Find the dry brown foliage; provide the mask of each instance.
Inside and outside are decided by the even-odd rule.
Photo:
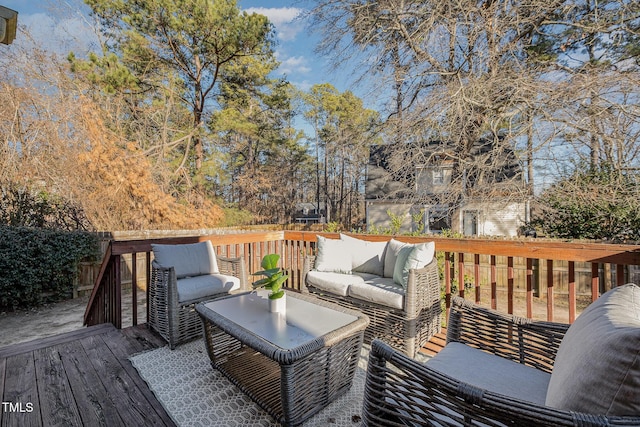
[[[218,226],[223,217],[222,209],[210,202],[205,201],[197,208],[164,192],[154,177],[154,167],[137,143],[123,140],[108,129],[103,120],[101,106],[84,95],[80,87],[69,76],[64,62],[34,49],[19,51],[15,49],[0,64],[0,102],[0,183],[11,182],[59,196],[82,208],[95,230],[171,229],[192,229]]]

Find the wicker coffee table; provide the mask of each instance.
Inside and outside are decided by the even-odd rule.
[[[364,330],[369,322],[368,317],[362,313],[319,300],[311,296],[287,292],[287,313],[283,315],[268,312],[267,292],[260,291],[231,296],[195,306],[203,321],[206,344],[212,366],[218,369],[276,420],[284,425],[299,425],[349,389],[356,369],[363,340]]]

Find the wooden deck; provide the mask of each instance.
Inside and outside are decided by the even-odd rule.
[[[2,397],[2,407],[0,411],[0,426],[47,426],[58,425],[81,426],[175,426],[173,422],[127,358],[139,352],[165,345],[165,343],[143,326],[118,330],[110,324],[103,324],[48,338],[0,348],[0,393]]]
[[[420,351],[420,353],[424,354],[431,357],[435,356],[446,344],[446,335],[447,333],[446,328],[443,327],[440,333],[434,335]]]
[[[142,325],[119,330],[110,324],[103,324],[47,338],[0,348],[0,393],[2,397],[2,407],[0,411],[0,426],[50,426],[54,425],[87,426],[175,426],[173,422],[127,358],[137,353],[166,345],[163,340]],[[443,330],[420,351],[424,354],[433,355],[443,347],[447,331]]]

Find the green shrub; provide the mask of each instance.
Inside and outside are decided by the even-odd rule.
[[[59,195],[49,193],[43,189],[32,186],[26,186],[3,181],[0,185],[0,224],[17,227],[32,227],[62,230],[91,230],[92,228],[82,209]]]
[[[635,170],[620,170],[607,163],[595,166],[577,165],[574,174],[557,182],[538,197],[538,206],[534,213],[531,225],[548,237],[567,239],[581,239],[604,240],[615,242],[635,242],[640,240],[640,199],[638,193],[640,174]]]
[[[236,207],[223,207],[224,215],[224,219],[220,226],[226,227],[239,226],[252,224],[254,222],[254,218],[253,214],[246,210],[241,209]]]
[[[43,303],[59,301],[72,296],[74,280],[78,272],[78,264],[84,260],[91,261],[99,258],[99,244],[96,236],[86,232],[71,232],[22,227],[0,226],[0,298],[0,308],[9,309],[33,307]]]

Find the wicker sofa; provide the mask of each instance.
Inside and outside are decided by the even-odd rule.
[[[365,342],[369,343],[375,338],[381,339],[397,349],[412,357],[435,334],[441,330],[440,283],[437,262],[434,256],[435,246],[433,242],[417,245],[413,245],[394,240],[379,242],[369,242],[342,234],[339,240],[317,236],[317,255],[305,257],[303,272],[302,291],[312,293],[323,300],[335,303],[344,307],[359,310],[369,317],[370,323],[365,332]]]
[[[447,333],[447,345],[438,355],[423,364],[407,357],[378,340],[373,342],[368,364],[363,407],[364,425],[377,426],[395,425],[482,426],[640,426],[640,287],[630,284],[608,292],[586,309],[572,325],[544,322],[500,314],[485,308],[481,308],[458,297],[453,299]]]
[[[172,350],[179,344],[202,336],[202,322],[194,307],[197,303],[218,298],[233,292],[240,292],[250,290],[245,267],[242,257],[232,258],[217,256],[210,241],[192,244],[163,245],[152,244],[154,259],[152,263],[148,307],[148,325],[162,336],[169,344]]]

